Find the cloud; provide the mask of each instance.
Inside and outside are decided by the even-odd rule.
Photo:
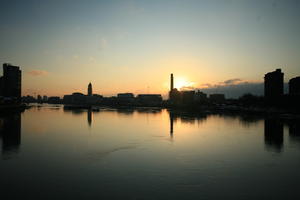
[[[34,76],[44,76],[48,74],[48,72],[43,70],[34,70],[27,72],[29,75]]]
[[[263,82],[261,82],[245,80],[239,78],[235,78],[233,79],[229,79],[222,82],[216,83],[218,84],[212,84],[208,83],[200,85],[200,87],[196,89],[204,92],[208,94],[217,93],[223,93],[228,98],[237,98],[241,96],[246,93],[251,93],[255,95],[263,95],[264,91],[264,86]]]
[[[208,94],[217,93],[221,93],[225,94],[226,98],[237,98],[241,96],[246,93],[250,93],[255,95],[259,95],[259,96],[263,95],[264,89],[264,85],[261,81],[260,83],[255,82],[251,82],[243,81],[239,83],[238,83],[223,85],[225,84],[221,85],[217,84],[212,87],[200,88],[198,89]]]
[[[230,79],[223,82],[222,83],[222,84],[227,85],[231,85],[238,84],[242,82],[242,80],[238,78],[234,78],[236,79]]]
[[[206,93],[209,94],[217,93],[221,93],[225,94],[226,98],[237,98],[247,93],[251,93],[251,94],[260,96],[264,95],[264,83],[262,82],[254,81],[250,81],[238,79],[230,79],[232,80],[227,80],[218,84],[213,85],[209,84],[202,84],[201,87],[196,89]],[[287,93],[288,89],[288,84],[284,82],[284,92]]]
[[[202,84],[201,83],[200,88],[210,88],[214,86],[215,85],[213,85],[209,83],[204,83],[206,84]]]
[[[222,82],[220,82],[216,84],[212,84],[208,83],[202,84],[201,83],[200,88],[216,88],[230,86],[241,85],[246,84],[261,83],[259,82],[250,81],[239,79],[241,78],[235,78],[233,79],[229,79]]]
[[[182,91],[196,90],[195,89],[195,87],[191,86],[184,86],[179,89]]]

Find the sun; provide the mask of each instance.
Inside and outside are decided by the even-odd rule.
[[[195,84],[192,82],[188,81],[184,78],[177,78],[175,81],[174,86],[175,84],[175,88],[179,89],[183,89],[185,87],[191,87]]]

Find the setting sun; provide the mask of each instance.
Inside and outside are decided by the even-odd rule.
[[[175,88],[179,89],[179,90],[184,88],[187,87],[191,87],[195,84],[192,82],[188,81],[184,78],[179,78],[177,79],[176,77],[175,82]]]

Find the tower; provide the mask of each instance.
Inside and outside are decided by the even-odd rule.
[[[169,100],[171,103],[172,104],[177,104],[181,102],[182,97],[181,92],[180,92],[175,88],[174,87],[174,78],[172,73],[170,76],[170,87],[169,96]]]
[[[90,82],[88,85],[88,96],[92,96],[93,95],[92,92],[92,84]]]
[[[171,92],[174,88],[174,81],[173,74],[171,74],[170,79],[170,90]]]

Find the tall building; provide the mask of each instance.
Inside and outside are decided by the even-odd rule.
[[[18,99],[19,101],[21,98],[21,71],[18,66],[14,66],[7,63],[4,63],[3,66],[3,75],[0,79],[0,95],[4,96],[5,97],[13,97]]]
[[[289,84],[289,94],[292,95],[300,95],[300,76],[298,77],[297,77],[290,79]]]
[[[281,72],[281,69],[276,69],[276,71],[270,72],[264,75],[264,92],[265,96],[267,99],[271,99],[282,96],[283,94],[283,90],[284,82],[283,84],[284,78],[284,73]]]
[[[88,88],[88,96],[92,96],[93,95],[92,92],[92,85],[93,84],[89,83]]]

